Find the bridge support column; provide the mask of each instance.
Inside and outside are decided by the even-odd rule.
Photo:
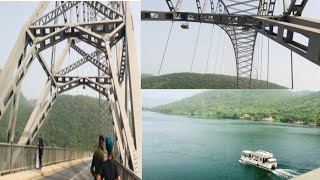
[[[20,99],[21,85],[19,85],[15,94],[14,95],[13,99],[12,106],[10,114],[8,126],[7,133],[7,143],[13,143],[15,135],[16,119],[17,121],[18,110]]]
[[[128,144],[126,145],[128,146],[130,159],[132,163],[134,172],[137,172],[137,167],[135,167],[135,159],[134,161],[135,153],[135,148],[134,141],[132,135],[133,134],[130,128],[129,122],[129,118],[126,112],[124,101],[124,96],[121,92],[121,89],[118,80],[116,72],[117,72],[113,63],[112,52],[109,45],[109,40],[107,37],[105,40],[106,48],[106,52],[107,62],[109,65],[111,73],[112,81],[112,90],[115,95],[115,101],[119,106],[119,113],[120,119],[123,123],[125,134],[125,138]]]
[[[129,78],[130,97],[132,118],[133,118],[133,126],[134,134],[133,134],[135,142],[136,152],[136,159],[138,167],[139,172],[139,176],[142,176],[142,149],[141,151],[142,143],[142,136],[141,131],[142,133],[141,122],[142,117],[141,114],[142,110],[141,97],[141,82],[140,73],[137,65],[138,61],[136,52],[135,42],[135,38],[133,30],[132,17],[130,10],[129,2],[126,2],[126,33],[127,49],[128,75],[126,78]]]

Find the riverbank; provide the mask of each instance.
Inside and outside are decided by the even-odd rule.
[[[238,120],[248,120],[253,121],[270,122],[274,122],[291,125],[300,125],[314,127],[320,127],[320,125],[319,123],[317,124],[313,122],[311,123],[307,123],[309,122],[291,120],[286,122],[284,122],[277,120],[272,117],[268,117],[257,119],[254,118],[249,116],[243,116],[239,118],[225,117],[227,118],[221,117],[209,116],[193,115],[180,113],[167,113],[155,111],[149,108],[144,108],[143,111],[150,112],[158,113],[166,115],[170,115],[186,117],[190,118],[207,119],[216,119],[223,120],[227,119]]]

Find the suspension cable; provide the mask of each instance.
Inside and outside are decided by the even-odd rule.
[[[270,64],[269,60],[270,61],[269,57],[270,59],[270,52],[269,47],[270,49],[269,41],[269,37],[268,39],[268,46],[267,50],[268,48],[267,59],[267,89],[269,89],[269,62]]]
[[[223,63],[223,69],[222,67],[223,73],[222,74],[228,75],[228,71],[227,67],[229,66],[227,66],[230,54],[230,51],[229,44],[228,42],[226,46],[227,52],[224,54],[226,54],[225,59],[225,63]],[[228,40],[228,35],[227,38]]]
[[[211,35],[211,39],[210,37],[211,41],[210,39],[209,52],[208,53],[206,65],[205,74],[207,73],[208,64],[211,50],[213,37],[214,28],[214,24],[212,30]]]
[[[218,46],[216,56],[217,57],[213,60],[215,60],[214,67],[214,72],[212,73],[216,73],[216,67],[217,63],[218,59],[217,61],[218,57],[218,54],[220,46],[219,47],[221,36],[221,28],[219,28],[219,38],[217,46]]]
[[[257,37],[255,45],[254,57],[256,60],[256,64],[255,62],[253,67],[255,71],[256,87],[257,89],[258,83],[258,76],[259,76],[257,68],[258,70],[260,62],[259,56],[260,58],[260,34],[257,34]]]
[[[261,57],[260,72],[260,78],[258,79],[262,80],[262,79],[261,76],[262,78],[262,73],[263,59],[263,47],[264,43],[263,45],[264,36],[262,34],[261,37],[262,35],[261,44],[261,54],[260,52]]]
[[[201,27],[201,23],[200,22],[197,35],[196,42],[194,49],[192,61],[190,70],[190,74],[192,71],[193,65],[195,57],[195,55],[197,48],[198,41]]]
[[[226,46],[225,46],[226,40],[226,36],[227,38],[226,33],[224,33],[223,44],[222,48],[223,47],[225,47],[225,48],[223,48],[221,56],[221,61],[219,70],[220,74],[223,74],[222,70],[223,60],[224,62],[225,52]]]
[[[158,72],[158,75],[157,76],[159,77],[162,67],[164,59],[167,49],[168,43],[171,35],[173,24],[173,20],[172,22],[169,33],[166,43],[164,51],[161,62]]]
[[[294,82],[293,75],[293,53],[291,49],[291,79],[292,89],[294,89],[294,83],[293,80]]]

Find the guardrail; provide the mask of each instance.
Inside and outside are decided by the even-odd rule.
[[[24,145],[20,145],[4,143],[0,143],[0,176],[3,175],[20,171],[29,170],[35,168],[36,157],[37,151],[37,146]],[[42,164],[43,166],[57,163],[67,161],[84,158],[88,157],[92,157],[92,153],[73,149],[59,148],[48,147],[44,147],[43,155],[42,160]]]
[[[141,180],[141,178],[136,175],[135,174],[132,170],[129,169],[118,161],[119,160],[115,160],[117,163],[118,168],[118,172],[121,178],[121,179],[126,180]]]

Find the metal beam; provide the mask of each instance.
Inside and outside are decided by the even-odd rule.
[[[9,82],[14,74],[14,72],[18,66],[21,63],[22,57],[26,56],[24,55],[25,49],[27,45],[26,40],[26,33],[30,24],[31,24],[34,19],[36,19],[44,12],[48,5],[48,2],[41,2],[38,6],[36,10],[22,28],[17,38],[17,40],[8,58],[7,59],[5,64],[0,75],[0,80],[1,84],[0,89],[0,93],[7,87]],[[1,117],[1,113],[3,113],[0,109],[0,119]]]
[[[124,2],[112,3],[108,5],[98,2],[90,2],[86,1],[82,5],[87,4],[87,15],[84,10],[84,16],[88,15],[87,21],[85,17],[83,22],[71,23],[71,18],[68,22],[66,11],[70,11],[70,17],[72,17],[72,13],[71,9],[78,6],[79,2],[62,2],[61,5],[43,15],[48,3],[42,3],[25,26],[9,60],[13,61],[7,65],[0,75],[1,82],[3,86],[0,87],[0,119],[12,98],[13,100],[12,115],[8,129],[8,134],[7,139],[12,142],[13,136],[15,120],[17,109],[21,83],[34,58],[37,57],[41,65],[48,77],[48,79],[42,91],[20,138],[17,144],[30,144],[37,134],[53,105],[58,95],[81,85],[85,85],[98,92],[106,98],[108,102],[106,107],[110,108],[113,119],[109,123],[112,130],[110,134],[116,136],[115,143],[120,153],[123,164],[135,171],[136,175],[142,176],[141,145],[141,102],[140,81],[138,67],[138,61],[136,54],[133,22],[129,4]],[[89,61],[96,65],[104,75],[92,76],[66,76],[69,72],[85,63]],[[67,39],[68,42],[57,60],[53,60],[48,65],[40,53],[45,50],[56,45]],[[61,70],[60,68],[64,63],[66,55],[71,47],[84,57],[75,63]],[[98,49],[94,53],[88,54],[77,46],[76,47],[74,38]],[[117,61],[112,59],[112,53],[116,45],[118,49]],[[57,18],[63,15],[65,20],[63,24],[57,24]],[[14,163],[20,152],[20,151],[16,151],[12,158]],[[104,16],[102,20],[97,20],[97,12]],[[77,8],[74,15],[79,17],[79,9]],[[55,57],[56,48],[52,48],[51,50]],[[118,70],[114,61],[119,63]],[[26,50],[28,45],[30,45],[27,52],[22,52]],[[55,21],[54,25],[49,23]]]
[[[126,2],[126,21],[127,19],[126,28],[126,36],[127,52],[128,72],[127,76],[129,83],[130,97],[132,98],[128,101],[131,102],[131,109],[133,121],[133,129],[134,133],[133,133],[137,155],[135,156],[137,163],[137,169],[139,176],[142,176],[142,133],[142,126],[141,121],[142,117],[141,113],[142,111],[141,96],[141,82],[140,73],[137,65],[139,61],[138,60],[136,52],[137,52],[136,48],[133,24],[132,16],[130,11],[130,7],[128,2]]]
[[[15,132],[16,123],[18,112],[18,110],[20,99],[21,85],[19,85],[15,94],[14,95],[11,110],[9,118],[8,128],[7,133],[7,143],[12,143],[14,142]]]
[[[280,18],[275,18],[259,17],[257,16],[252,18],[256,21],[255,22],[256,26],[255,27],[260,33],[264,35],[287,48],[298,54],[319,66],[320,64],[320,32],[319,28],[320,26],[320,22],[309,18],[296,17]],[[303,44],[294,40],[293,38],[294,34],[298,34],[302,35],[307,38],[308,44]]]
[[[111,72],[112,80],[112,84],[114,91],[114,92],[117,96],[117,99],[115,99],[115,102],[119,104],[120,109],[119,110],[121,119],[122,119],[124,126],[125,133],[126,137],[126,140],[128,144],[129,152],[131,161],[133,164],[134,165],[136,163],[135,162],[134,158],[136,157],[135,152],[136,151],[133,138],[132,135],[133,134],[130,128],[129,123],[129,118],[126,112],[124,104],[124,96],[121,95],[121,92],[119,83],[117,79],[116,80],[117,76],[115,67],[112,61],[112,52],[109,45],[106,45],[106,55],[108,60],[107,62],[109,65]],[[137,170],[135,166],[132,167],[135,169],[132,169],[136,172],[138,172],[138,168]],[[108,39],[105,40],[108,41]]]
[[[286,16],[293,14],[295,16],[301,16],[304,9],[308,1],[309,0],[301,0],[300,4],[296,4],[296,0],[291,0],[290,6],[289,6],[288,10],[284,12],[284,15],[288,15]]]
[[[61,15],[72,8],[80,3],[79,1],[66,1],[59,6],[54,9],[33,22],[32,23],[33,26],[38,25],[45,25],[49,23],[54,20]]]
[[[236,26],[245,27],[250,27],[253,23],[253,22],[250,15],[232,15],[228,14],[208,13],[204,13],[182,12],[174,12],[154,11],[141,11],[141,20],[146,21],[182,21],[204,23],[222,25]]]
[[[71,46],[74,50],[84,57],[99,69],[105,73],[108,73],[108,69],[104,64],[100,63],[98,59],[94,58],[95,57],[87,53],[79,47],[76,45],[72,43]],[[92,55],[98,55],[96,54],[101,52],[102,51],[96,51],[96,53]]]
[[[181,21],[198,22],[205,23],[222,25],[237,26],[251,29],[259,31],[262,34],[270,38],[289,49],[304,57],[314,63],[320,66],[320,30],[319,32],[320,21],[309,18],[296,17],[276,16],[262,16],[240,15],[211,14],[205,13],[195,13],[181,12],[177,13],[173,12],[146,11],[142,11],[141,16],[142,20],[151,21]],[[293,34],[300,34],[307,38],[309,41],[307,45],[302,44],[293,40]],[[275,27],[278,27],[277,32],[269,31],[269,29],[273,29],[275,31]],[[287,35],[282,34],[287,30]],[[152,14],[156,14],[154,15],[150,16]]]

